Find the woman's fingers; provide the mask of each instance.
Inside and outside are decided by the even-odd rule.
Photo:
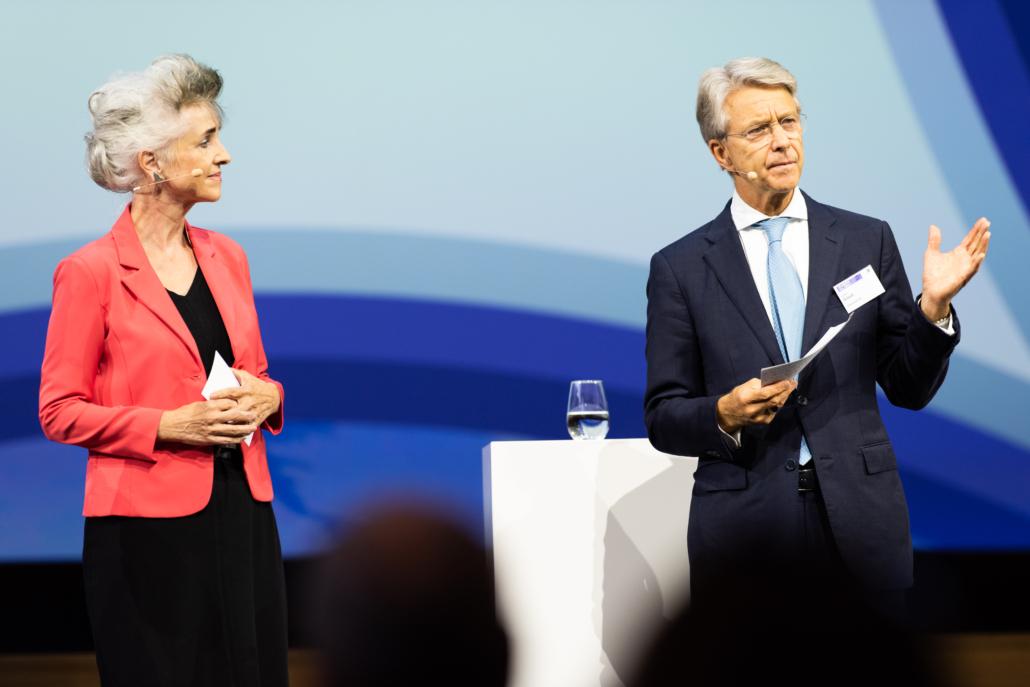
[[[211,401],[228,399],[237,400],[248,393],[243,387],[231,387],[216,391],[210,396]]]
[[[226,424],[209,425],[208,431],[210,436],[214,438],[219,438],[223,437],[238,440],[247,436],[257,430],[256,425],[252,423],[238,424]]]
[[[256,378],[255,376],[246,370],[235,368],[233,368],[232,371],[235,376],[240,383],[243,384],[248,381]]]
[[[214,422],[226,424],[251,424],[256,420],[257,414],[250,409],[237,406],[221,413],[214,419]]]
[[[205,407],[209,410],[213,410],[217,412],[223,412],[236,407],[237,403],[235,400],[228,398],[215,398],[213,395],[211,400],[206,402],[199,402],[197,405],[201,407]]]

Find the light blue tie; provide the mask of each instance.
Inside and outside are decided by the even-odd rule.
[[[790,220],[786,217],[773,217],[755,224],[765,232],[769,246],[767,260],[768,286],[771,303],[772,317],[778,344],[785,361],[795,360],[801,356],[801,341],[803,336],[805,303],[804,292],[796,270],[782,249],[782,240],[783,234]],[[811,459],[811,453],[804,437],[801,439],[799,465],[806,465]]]

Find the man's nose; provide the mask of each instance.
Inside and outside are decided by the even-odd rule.
[[[775,150],[784,150],[789,144],[789,137],[784,129],[778,122],[774,122],[771,126],[771,147]]]

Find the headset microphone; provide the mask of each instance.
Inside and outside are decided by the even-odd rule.
[[[745,173],[740,172],[736,170],[725,167],[724,168],[727,172],[740,176],[752,181],[758,178],[758,173],[752,170]]]
[[[203,170],[200,168],[194,168],[189,173],[166,179],[163,179],[146,184],[136,186],[131,190],[135,193],[140,191],[141,189],[165,183],[174,180],[186,177],[199,177],[203,175]]]

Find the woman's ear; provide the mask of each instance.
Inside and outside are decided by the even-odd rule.
[[[154,152],[145,150],[139,152],[137,156],[137,161],[140,167],[145,174],[156,182],[161,180],[160,169],[160,165]]]

